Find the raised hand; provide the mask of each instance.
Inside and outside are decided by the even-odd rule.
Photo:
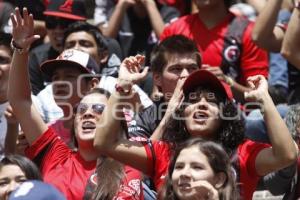
[[[122,64],[120,65],[119,74],[119,81],[124,82],[131,85],[134,84],[138,83],[143,80],[146,76],[148,72],[149,67],[146,67],[141,71],[143,65],[145,60],[145,57],[141,55],[137,55],[135,56],[131,56],[123,60]]]
[[[34,24],[33,19],[33,15],[28,13],[27,7],[23,9],[23,19],[22,17],[19,8],[15,8],[15,14],[11,14],[11,19],[13,27],[12,32],[13,40],[16,46],[22,49],[29,49],[31,44],[36,40],[40,38],[40,36],[38,35],[34,35],[34,30],[33,26]]]
[[[245,99],[249,101],[265,102],[264,101],[264,99],[269,96],[268,91],[268,85],[267,81],[264,76],[260,75],[255,75],[257,76],[252,76],[247,79],[247,82],[249,86],[251,89],[249,92],[245,92]]]

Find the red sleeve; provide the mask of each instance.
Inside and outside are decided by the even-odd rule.
[[[137,170],[128,166],[125,166],[125,176],[120,186],[120,188],[117,194],[114,198],[116,200],[143,200],[144,198],[142,184],[142,178],[141,173]]]
[[[153,159],[155,155],[153,155],[154,151],[152,152],[150,144],[151,145],[154,146],[153,145],[152,141],[148,140],[150,141],[144,142],[143,143],[144,147],[146,151],[147,157],[147,166],[148,166],[146,175],[150,176],[151,177],[153,176],[154,172],[153,165],[154,167],[154,159]],[[149,143],[151,142],[151,144]]]
[[[144,145],[147,154],[148,164],[148,171],[147,175],[148,175],[153,179],[156,189],[158,189],[163,185],[165,177],[166,177],[168,169],[170,159],[171,155],[170,148],[170,144],[167,143],[162,141],[154,141],[152,145],[152,151],[149,143],[146,145]]]
[[[268,56],[267,52],[257,46],[253,41],[251,35],[254,23],[250,23],[246,29],[243,38],[242,46],[241,67],[241,76],[239,82],[244,85],[246,85],[246,81],[249,76],[258,75],[262,75],[266,77],[267,78],[268,77],[269,69]]]
[[[257,155],[262,149],[270,147],[270,145],[268,144],[263,143],[259,143],[249,140],[248,140],[241,145],[240,145],[238,150],[239,154],[239,158],[241,170],[246,170],[245,172],[247,173],[249,177],[257,177],[259,176],[256,171],[255,162],[256,164],[256,159]]]
[[[25,151],[26,156],[28,157],[32,160],[38,161],[38,163],[43,174],[49,169],[56,166],[58,163],[65,160],[71,152],[71,151],[60,138],[55,132],[52,128],[48,128],[42,135],[33,142],[31,146],[28,147]]]

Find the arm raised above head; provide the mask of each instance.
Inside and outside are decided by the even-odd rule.
[[[300,32],[300,1],[298,1],[298,6],[299,8],[294,9],[290,20],[288,26],[283,42],[281,50],[281,54],[290,62],[296,67],[300,70],[300,36],[299,38]]]
[[[249,77],[248,82],[253,91],[245,93],[245,98],[249,100],[253,100],[260,103],[263,110],[265,123],[272,147],[263,149],[258,153],[255,161],[255,165],[257,174],[261,175],[265,175],[273,171],[278,171],[276,170],[282,169],[290,165],[294,162],[296,162],[298,151],[296,143],[294,142],[284,121],[281,117],[276,108],[268,92],[268,84],[266,80],[263,76],[259,75],[257,76]]]
[[[270,0],[265,3],[265,4],[258,16],[255,22],[255,24],[252,33],[252,38],[255,43],[260,47],[273,52],[279,52],[280,50],[284,34],[283,30],[281,30],[281,28],[275,26],[277,21],[277,16],[281,8],[281,7],[283,0]]]
[[[45,124],[37,111],[34,107],[31,100],[31,92],[28,71],[28,54],[30,46],[39,36],[33,34],[33,16],[29,14],[26,8],[23,9],[23,19],[18,8],[16,8],[15,13],[11,15],[11,19],[13,26],[13,39],[12,43],[15,48],[12,60],[9,78],[9,82],[8,97],[9,101],[20,124],[25,134],[27,139],[30,144],[34,142],[47,128],[46,124]]]
[[[125,59],[120,66],[119,77],[117,84],[117,91],[110,96],[108,103],[103,112],[99,123],[97,127],[94,143],[95,148],[98,150],[99,154],[103,154],[111,157],[114,159],[131,166],[146,173],[148,172],[147,160],[147,156],[146,151],[144,147],[141,143],[124,139],[120,137],[121,127],[121,122],[124,118],[123,113],[123,109],[125,105],[133,106],[133,102],[132,102],[130,97],[133,93],[132,89],[132,85],[136,83],[145,77],[147,73],[147,67],[143,72],[139,72],[140,66],[144,59],[140,56],[136,56],[134,57],[130,57]]]

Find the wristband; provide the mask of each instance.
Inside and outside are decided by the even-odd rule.
[[[27,53],[29,50],[29,48],[22,48],[18,46],[14,40],[11,40],[11,41],[10,45],[12,50],[18,52],[16,53],[22,54]]]
[[[231,87],[234,85],[234,81],[230,76],[226,76],[226,74],[224,78],[226,83]]]
[[[129,89],[125,90],[121,85],[117,84],[115,85],[115,89],[118,93],[126,95],[130,94],[131,90],[132,89]]]

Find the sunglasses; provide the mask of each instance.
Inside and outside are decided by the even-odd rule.
[[[77,114],[83,115],[88,110],[90,106],[88,104],[84,103],[80,103],[76,108]],[[105,105],[101,104],[92,104],[92,107],[91,105],[92,110],[94,113],[99,115],[102,114],[103,111],[105,107]]]
[[[75,22],[74,20],[70,20],[61,18],[50,17],[46,17],[45,22],[46,28],[49,29],[54,29],[59,26],[62,28],[66,28],[71,24]]]

